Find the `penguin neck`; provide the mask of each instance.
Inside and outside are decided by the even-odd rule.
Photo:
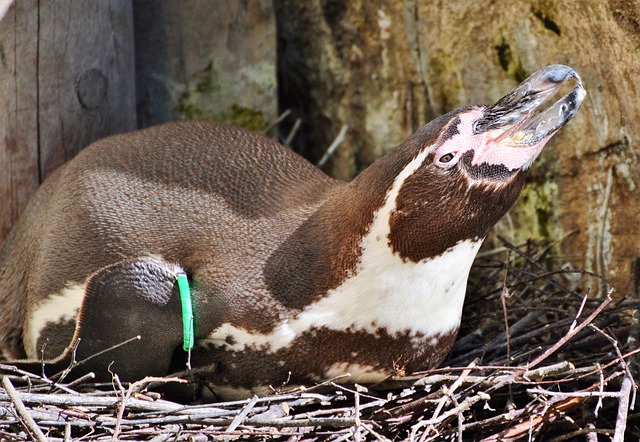
[[[423,158],[403,144],[396,148],[392,154],[378,160],[347,185],[337,187],[329,198],[283,242],[267,261],[264,273],[269,292],[286,306],[301,309],[322,297],[358,272],[362,249],[367,237],[380,235],[378,249],[390,251],[387,241],[388,232],[381,232],[384,226],[389,226],[389,208],[394,202],[395,195],[407,173],[411,163],[420,164]]]
[[[490,228],[513,204],[524,182],[525,172],[518,173],[513,182],[502,187],[478,182],[470,182],[463,171],[447,178],[435,176],[434,168],[420,167],[432,152],[417,147],[422,144],[412,137],[398,147],[389,155],[378,160],[347,185],[336,187],[329,198],[283,242],[267,260],[264,272],[267,287],[272,296],[285,306],[296,309],[302,309],[336,289],[368,268],[374,268],[382,274],[395,267],[390,262],[406,263],[405,269],[420,271],[420,278],[426,279],[431,271],[414,265],[446,258],[436,272],[447,272],[455,278],[448,285],[466,284],[467,275],[478,248]],[[487,214],[486,206],[494,208]]]
[[[429,153],[422,153],[399,165],[394,164],[394,159],[374,164],[349,185],[342,187],[302,225],[269,260],[265,277],[271,293],[282,304],[301,311],[295,320],[312,326],[340,330],[363,330],[374,334],[378,328],[392,335],[405,334],[416,337],[442,336],[455,331],[459,324],[468,273],[483,238],[464,240],[455,243],[435,259],[427,258],[416,263],[404,258],[392,248],[390,241],[392,234],[390,219],[396,208],[397,199],[404,181],[416,171]],[[389,174],[390,169],[399,169],[399,173]]]

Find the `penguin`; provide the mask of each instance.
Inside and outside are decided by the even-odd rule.
[[[490,228],[511,208],[523,187],[527,172],[547,141],[576,114],[586,94],[578,73],[565,65],[551,65],[535,73],[491,106],[465,106],[431,121],[348,183],[334,180],[293,151],[264,136],[217,122],[176,122],[106,138],[89,146],[46,179],[0,249],[0,347],[7,361],[43,364],[49,374],[73,364],[78,375],[92,370],[99,379],[110,379],[114,372],[124,381],[168,374],[183,367],[187,353],[183,350],[184,324],[178,275],[186,275],[191,294],[194,346],[188,353],[192,367],[206,369],[206,381],[220,397],[247,395],[274,386],[308,384],[348,375],[349,382],[376,383],[402,371],[406,373],[435,368],[449,352],[459,328],[468,275],[475,256]],[[568,80],[573,88],[562,97],[553,99]]]

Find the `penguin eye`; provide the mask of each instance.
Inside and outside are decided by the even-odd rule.
[[[440,163],[449,163],[454,158],[454,154],[450,152],[442,156],[439,160]]]
[[[442,154],[435,162],[435,165],[440,168],[445,170],[453,168],[457,163],[459,158],[459,151],[453,150]]]

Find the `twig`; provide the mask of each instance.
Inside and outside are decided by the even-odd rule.
[[[267,133],[272,129],[275,127],[291,114],[291,110],[287,109],[281,114],[277,117],[275,121],[274,121],[266,127],[263,131],[263,133]]]
[[[57,377],[58,382],[63,383],[66,376],[70,373],[72,369],[77,363],[76,359],[77,349],[81,341],[79,336],[73,343],[73,347],[71,351],[71,359],[68,365],[61,373],[59,377]],[[42,350],[42,355],[41,368],[43,375],[45,372],[44,347]]]
[[[623,379],[619,393],[619,399],[614,436],[612,442],[624,442],[624,438],[627,422],[627,418],[629,406],[629,402],[632,389],[635,383],[633,381],[627,374]]]
[[[511,251],[508,252],[507,258],[504,275],[502,292],[501,293],[501,298],[503,313],[503,318],[505,329],[506,342],[507,350],[507,365],[510,365],[511,361],[511,337],[509,327],[507,301],[511,296],[507,287],[507,279],[509,272],[509,264],[511,260]]]
[[[329,385],[336,385],[335,382],[344,381],[352,376],[350,373],[339,375],[309,387],[303,386],[297,387],[288,392],[293,394],[300,393],[310,392],[315,390],[320,389]]]
[[[65,426],[64,442],[71,442],[72,439],[71,434],[71,425],[67,423]]]
[[[323,167],[328,160],[343,141],[344,141],[346,133],[348,129],[348,125],[343,125],[338,134],[332,143],[327,149],[322,157],[317,164],[318,167]]]
[[[358,385],[356,385],[356,390],[354,396],[354,413],[356,421],[356,427],[359,427],[361,425],[361,421],[360,396],[361,387]],[[366,389],[362,390],[366,392]]]
[[[458,442],[463,442],[463,431],[464,417],[463,413],[458,413],[458,420],[457,418],[458,424]],[[459,402],[453,398],[454,404],[457,408],[459,406]]]
[[[492,398],[486,393],[482,392],[478,392],[476,395],[468,397],[457,406],[434,419],[424,420],[412,426],[411,433],[411,439],[413,442],[418,431],[423,427],[435,425],[451,417],[467,410],[476,403],[480,401],[487,401]]]
[[[583,310],[588,298],[589,291],[587,289],[587,292],[583,298],[582,302],[577,312],[574,320],[569,329],[569,332],[572,332],[575,328],[577,326],[577,322],[583,311]]]
[[[55,382],[52,380],[36,374],[24,370],[12,365],[8,365],[0,364],[0,370],[2,371],[19,374],[22,378],[26,378],[31,386],[31,382],[36,380],[44,384],[49,388],[53,388],[61,390],[66,392],[70,394],[78,395],[79,393],[68,387],[72,386],[72,383],[65,385]]]
[[[631,263],[629,290],[627,297],[636,301],[640,299],[640,257],[636,257]],[[627,341],[627,348],[637,348],[640,341],[640,312],[637,308],[633,308],[631,315],[631,322],[629,326],[630,331]],[[638,369],[637,358],[633,357],[628,360],[629,369],[638,377]]]
[[[568,440],[576,440],[576,436],[585,436],[587,441],[588,442],[598,442],[597,434],[606,435],[611,435],[615,430],[600,429],[596,429],[592,424],[588,424],[586,428],[561,435],[548,442],[562,442]]]
[[[59,384],[54,384],[55,387],[62,390],[67,391],[73,391],[68,389],[71,387],[74,387],[84,383],[90,380],[91,380],[95,379],[95,375],[92,371],[68,383],[63,386],[57,385]],[[73,392],[76,394],[78,393]]]
[[[119,379],[118,375],[112,372],[113,381],[117,386],[121,395],[121,401],[118,407],[115,426],[112,437],[112,441],[115,442],[117,441],[120,432],[121,424],[123,418],[126,402],[129,396],[126,392]]]
[[[226,432],[231,432],[235,430],[239,426],[240,426],[249,413],[254,407],[258,401],[258,396],[254,396],[246,406],[242,410],[232,421],[230,425],[227,427]]]
[[[513,245],[505,238],[498,234],[498,238],[507,248],[526,260],[539,270],[544,270],[541,264],[533,259],[527,254],[519,250]],[[564,291],[569,294],[573,294],[574,292],[550,277],[554,275],[554,272],[548,272],[541,276],[541,278],[558,288]]]
[[[461,373],[451,386],[448,387],[443,395],[436,408],[430,420],[435,420],[438,416],[447,401],[452,399],[453,395],[455,391],[463,382],[466,377],[468,377],[471,372],[475,366],[477,362],[477,360],[471,362],[467,368]]]
[[[565,334],[561,339],[528,365],[529,369],[534,367],[543,361],[566,343],[580,331],[593,321],[608,304],[612,302],[611,294],[614,290],[612,288],[606,298],[595,311],[590,314],[581,324]]]
[[[587,427],[588,431],[589,430],[593,429],[595,431],[587,433],[587,442],[598,442],[597,431],[599,431],[595,429],[595,425],[592,424],[594,423],[589,423]],[[612,432],[608,432],[604,434],[610,435],[611,433]],[[602,431],[606,431],[608,430],[604,430]]]
[[[117,374],[113,374],[113,381],[117,384],[122,396],[118,409],[114,431],[114,433],[112,437],[114,441],[117,440],[121,427],[125,408],[131,399],[131,397],[135,392],[139,391],[142,387],[151,383],[169,383],[173,382],[184,383],[185,381],[181,379],[175,378],[146,377],[141,380],[132,383],[126,391],[126,393],[122,385]]]
[[[494,256],[509,252],[510,252],[511,249],[503,246],[504,247],[495,247],[492,249],[485,251],[481,251],[477,253],[476,257],[479,258],[485,258]],[[526,242],[522,243],[515,245],[512,247],[519,248],[523,246],[526,245]]]
[[[571,372],[575,371],[575,366],[571,362],[567,361],[562,361],[562,362],[543,367],[537,369],[529,370],[523,373],[522,375],[523,379],[539,381],[550,376],[565,375]]]
[[[599,363],[597,364],[599,371],[599,380],[598,387],[600,392],[603,393],[604,391],[605,380],[604,379],[604,374],[602,368],[601,368]],[[603,405],[603,401],[602,396],[599,396],[594,411],[594,415],[597,416],[599,412]]]
[[[633,396],[631,402],[631,409],[634,409],[636,394],[638,387],[636,383],[633,379],[633,375],[622,353],[616,340],[608,334],[603,331],[593,324],[590,324],[589,326],[607,339],[612,345],[620,361],[620,364],[625,371],[627,378],[631,380],[633,389]]]
[[[39,442],[47,442],[47,438],[37,424],[25,406],[8,377],[5,376],[2,380],[2,384],[19,414],[24,420],[26,427]]]
[[[296,119],[292,128],[290,132],[286,138],[283,145],[290,146],[302,123],[302,121],[299,117],[298,119]]]
[[[621,358],[616,358],[612,360],[601,366],[598,362],[595,368],[591,367],[586,367],[580,370],[581,374],[571,379],[567,380],[554,380],[553,383],[572,382],[600,373],[601,375],[603,369],[611,367],[619,363]],[[623,356],[624,360],[630,356],[635,355],[640,353],[640,348],[635,350],[627,353]],[[540,381],[537,383],[543,384],[546,382]],[[601,383],[604,385],[604,379]]]
[[[358,385],[356,385],[356,391],[354,395],[354,412],[355,422],[353,430],[352,428],[354,442],[359,442],[362,440],[361,435],[361,424],[362,424],[360,416],[361,412],[360,407],[360,393],[361,387]],[[366,389],[363,390],[366,391]]]
[[[120,343],[114,345],[106,349],[100,351],[80,361],[75,362],[75,347],[73,351],[74,355],[69,366],[60,372],[50,377],[52,378],[57,379],[64,377],[73,369],[83,365],[93,359],[104,354],[119,348],[132,342],[141,339],[141,335],[137,335]]]
[[[356,390],[352,389],[349,388],[343,385],[337,384],[335,382],[331,382],[330,384],[335,387],[341,390],[346,391],[355,395],[357,393],[364,397],[378,401],[380,400],[380,398],[372,395],[366,394],[361,394],[367,390],[362,390],[362,387],[356,384]],[[361,390],[357,391],[359,387]]]
[[[615,398],[619,398],[621,394],[620,392],[610,392],[590,391],[568,392],[555,392],[546,390],[541,388],[536,387],[525,390],[530,394],[542,394],[559,398],[577,398],[594,397]]]
[[[82,396],[78,396],[63,394],[48,394],[22,393],[21,398],[26,404],[59,406],[70,407],[90,407],[113,408],[119,404],[120,398],[114,397]],[[185,406],[165,401],[159,401],[151,402],[134,399],[130,399],[128,407],[137,410],[159,412],[177,412],[185,409]],[[0,394],[0,402],[10,399],[8,395]],[[186,382],[181,379],[174,382]]]
[[[363,429],[364,428],[378,440],[378,441],[383,442],[391,442],[390,438],[385,437],[374,430],[372,425],[366,424],[362,424]]]

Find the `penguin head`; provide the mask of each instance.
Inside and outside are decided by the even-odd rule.
[[[508,182],[519,172],[528,170],[548,140],[563,126],[574,117],[586,95],[579,76],[573,69],[562,65],[551,65],[535,73],[491,106],[472,107],[456,112],[444,129],[434,147],[433,166],[445,171],[457,168],[461,169],[472,184],[492,183],[496,184]],[[572,90],[552,104],[548,105],[549,100],[558,93],[569,80],[577,83]]]
[[[573,69],[560,65],[552,65],[537,72],[491,106],[475,106],[462,108],[440,117],[423,127],[398,148],[395,179],[387,195],[394,200],[388,213],[390,226],[389,245],[404,259],[416,261],[440,255],[461,241],[468,240],[475,241],[482,240],[489,230],[509,209],[516,201],[524,185],[527,171],[548,140],[575,115],[586,94],[579,77]],[[571,80],[577,83],[569,92],[551,105],[546,103]]]

